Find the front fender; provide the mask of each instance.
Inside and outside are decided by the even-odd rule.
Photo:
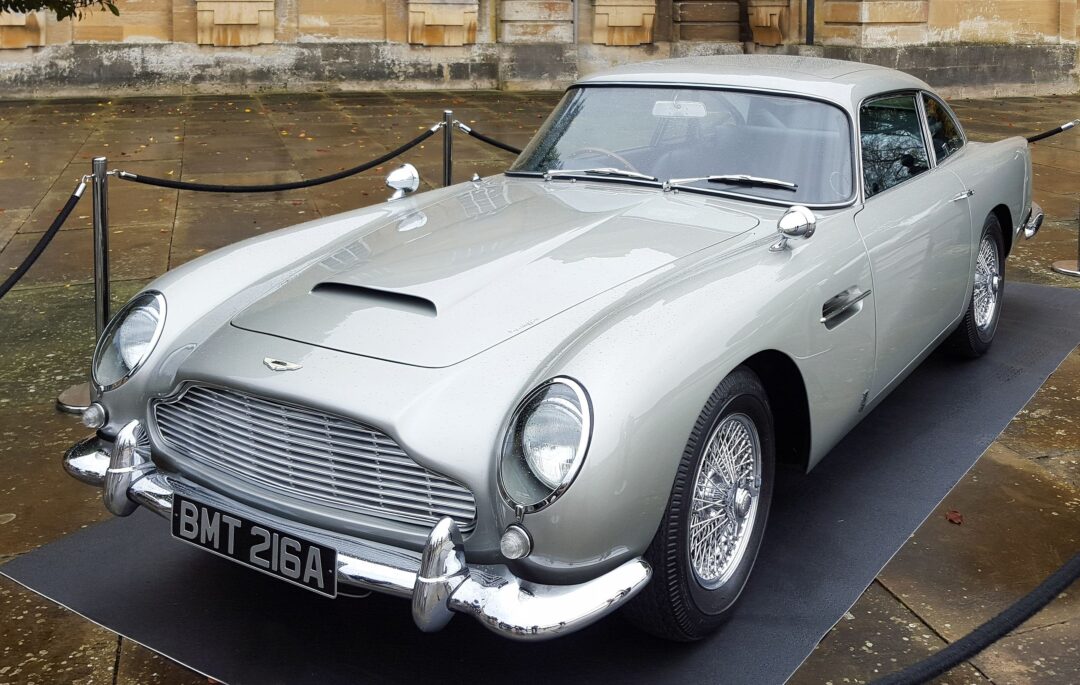
[[[591,448],[574,483],[561,498],[545,510],[524,517],[534,541],[533,553],[514,570],[541,578],[559,577],[558,582],[575,582],[607,570],[643,553],[653,538],[669,499],[674,476],[695,421],[713,390],[739,364],[762,350],[777,350],[792,359],[807,379],[808,388],[823,389],[814,380],[814,367],[828,351],[845,353],[845,347],[829,337],[820,322],[821,304],[836,281],[822,277],[823,270],[845,279],[849,268],[868,279],[866,261],[848,218],[836,217],[834,230],[824,221],[816,239],[793,243],[793,249],[779,253],[767,250],[775,235],[761,229],[720,254],[697,255],[668,274],[643,282],[600,319],[582,327],[578,336],[542,375],[566,374],[580,381],[590,394],[595,414]],[[873,355],[873,315],[871,310],[843,334],[861,350],[859,383],[827,411],[836,415],[832,424],[826,421],[825,441],[841,435],[852,423]],[[815,268],[819,259],[836,259],[836,267]]]

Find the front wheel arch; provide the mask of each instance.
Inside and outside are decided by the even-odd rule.
[[[789,355],[774,349],[758,352],[741,363],[755,372],[765,389],[772,410],[776,432],[776,458],[779,463],[792,465],[805,471],[809,468],[811,437],[811,426],[808,397],[805,383],[799,368]]]

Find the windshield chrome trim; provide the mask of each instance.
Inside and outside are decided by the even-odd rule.
[[[686,82],[673,82],[628,80],[599,83],[575,83],[568,87],[565,92],[578,89],[623,87],[676,88],[725,91],[772,95],[813,101],[837,108],[844,114],[849,126],[852,181],[850,194],[846,199],[832,203],[800,203],[811,209],[829,209],[849,207],[863,201],[861,177],[861,154],[859,132],[856,121],[847,105],[828,98],[785,90]],[[723,190],[685,186],[673,189],[682,192],[692,192],[714,196],[727,197],[776,206],[791,207],[792,199],[776,199]],[[584,180],[600,180],[638,185],[662,187],[660,182],[637,181],[636,179],[589,176]],[[543,172],[516,170],[507,170],[503,173],[508,176],[543,177]],[[563,177],[576,179],[579,177]]]

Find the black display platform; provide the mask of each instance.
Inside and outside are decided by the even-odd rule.
[[[971,363],[935,353],[810,474],[785,473],[778,479],[770,524],[756,569],[729,623],[712,638],[696,644],[670,644],[639,634],[615,615],[575,635],[542,644],[517,644],[495,636],[467,616],[458,616],[440,633],[425,636],[412,625],[408,602],[386,597],[328,600],[249,571],[171,539],[167,522],[144,511],[83,530],[6,563],[0,573],[110,629],[201,672],[228,683],[414,683],[418,682],[583,683],[780,683],[787,679],[890,559],[1080,339],[1080,291],[1010,284],[997,340],[989,355]]]

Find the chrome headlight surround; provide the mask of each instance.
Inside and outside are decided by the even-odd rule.
[[[96,387],[103,392],[119,387],[138,371],[152,354],[161,335],[166,316],[166,301],[162,293],[149,290],[136,295],[112,318],[99,339],[95,348],[91,370],[91,377]],[[125,344],[122,338],[124,325],[135,316],[149,316],[154,326],[152,333],[136,341],[128,341],[127,345],[138,344],[144,346],[144,350],[132,361],[120,346]],[[106,375],[104,367],[106,363],[114,365],[115,369],[112,373]]]
[[[504,437],[498,465],[498,483],[501,494],[509,505],[526,513],[532,513],[545,508],[561,497],[574,481],[587,454],[591,439],[593,417],[591,401],[583,386],[572,378],[559,376],[545,381],[528,393],[514,411]],[[559,446],[573,449],[573,456],[566,471],[556,480],[549,474],[537,473],[534,463],[525,453],[524,435],[528,422],[538,411],[550,407],[563,411],[564,415],[579,419],[580,429],[573,444],[565,443]]]

